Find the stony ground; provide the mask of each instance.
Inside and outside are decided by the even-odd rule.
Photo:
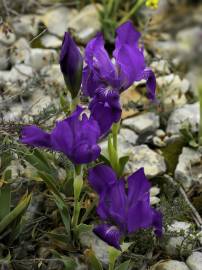
[[[168,4],[163,0],[159,10],[154,12],[142,10],[140,15],[146,19],[147,26],[142,29],[147,58],[157,77],[158,93],[158,104],[150,104],[143,94],[144,82],[136,84],[122,94],[122,101],[124,108],[122,124],[118,140],[120,155],[129,154],[129,161],[126,168],[126,175],[143,166],[146,174],[151,180],[153,187],[151,191],[151,203],[160,206],[165,217],[165,232],[162,240],[150,247],[146,233],[144,237],[137,234],[135,243],[129,252],[123,255],[121,260],[131,258],[133,265],[131,269],[172,270],[202,270],[202,150],[196,146],[199,126],[199,103],[197,99],[197,81],[201,73],[202,45],[202,5],[190,5],[184,1]],[[101,28],[97,6],[93,4],[81,6],[79,11],[76,6],[70,4],[52,3],[48,1],[38,1],[22,12],[14,6],[6,6],[4,0],[0,25],[0,98],[1,118],[0,122],[1,152],[1,176],[8,167],[12,172],[13,206],[27,189],[33,192],[32,200],[25,215],[28,224],[18,242],[6,243],[6,233],[0,235],[0,263],[3,269],[67,269],[52,257],[52,248],[65,255],[70,254],[77,259],[78,269],[86,269],[85,250],[91,247],[104,266],[108,264],[108,258],[106,244],[88,232],[80,237],[81,250],[71,250],[47,235],[43,232],[60,227],[54,204],[50,199],[45,188],[41,182],[36,182],[35,170],[14,151],[19,133],[20,126],[29,123],[34,123],[46,128],[52,126],[56,119],[63,118],[60,101],[60,95],[66,89],[58,62],[60,48],[64,31],[70,28],[82,51],[87,41]],[[9,163],[5,165],[5,154],[13,150]],[[106,151],[107,141],[100,142],[103,152]],[[61,168],[61,178],[64,169]],[[36,258],[41,258],[38,262]]]

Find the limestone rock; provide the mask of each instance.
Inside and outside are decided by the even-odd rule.
[[[146,145],[140,145],[132,148],[131,147],[131,151],[129,161],[126,166],[126,169],[128,173],[132,173],[139,169],[139,168],[144,167],[144,169],[146,176],[150,178],[163,174],[166,170],[166,166],[164,158],[159,154],[152,150]]]

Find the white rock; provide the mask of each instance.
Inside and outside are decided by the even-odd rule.
[[[0,71],[0,78],[1,82],[5,83],[5,82],[9,81],[14,83],[18,81],[25,81],[33,77],[34,74],[33,71],[32,67],[22,64],[20,64],[15,66],[9,71]]]
[[[182,107],[175,110],[170,116],[168,122],[166,132],[172,134],[178,134],[182,125],[182,124],[184,121],[188,121],[190,124],[193,132],[197,132],[198,131],[199,121],[199,102],[192,104],[187,104]]]
[[[32,104],[34,104],[31,109],[30,112],[31,115],[35,115],[42,111],[45,108],[52,103],[53,103],[53,102],[50,96],[45,96],[42,91],[42,90],[39,89],[38,91],[35,91],[32,97]]]
[[[3,24],[1,27],[0,25],[0,43],[2,43],[4,45],[8,46],[14,43],[16,38],[15,34],[14,34],[10,28],[5,31]]]
[[[38,32],[38,28],[40,20],[40,17],[36,15],[32,14],[28,15],[24,15],[14,18],[13,23],[13,27],[17,35],[25,36],[29,35],[36,36]]]
[[[151,66],[151,67],[155,74],[156,72],[162,75],[169,74],[170,74],[170,72],[169,65],[167,60],[163,60],[163,59],[161,60],[152,62],[150,66]]]
[[[62,42],[59,38],[55,36],[50,34],[45,34],[47,35],[43,35],[41,38],[41,41],[42,45],[46,48],[57,48],[61,47],[62,43]]]
[[[155,136],[151,139],[153,140],[153,144],[156,146],[161,147],[165,147],[166,145],[166,144],[162,139],[157,136]]]
[[[158,204],[160,202],[160,198],[159,198],[155,196],[151,196],[150,199],[150,204],[153,205]]]
[[[31,65],[34,69],[39,70],[45,66],[50,65],[56,62],[58,62],[58,55],[56,51],[52,49],[47,49],[33,48],[35,49],[31,49],[31,52],[29,61],[29,65]]]
[[[57,84],[61,87],[64,88],[65,86],[65,84],[63,76],[61,71],[60,66],[59,64],[52,64],[54,65],[45,66],[45,67],[41,69],[41,74],[44,78],[45,82],[49,83],[50,84]]]
[[[120,136],[122,137],[122,141],[128,143],[132,145],[135,145],[138,138],[138,135],[133,131],[127,128],[121,128],[120,131]]]
[[[48,29],[49,32],[60,37],[63,37],[65,30],[66,32],[69,25],[69,23],[78,13],[78,11],[74,9],[71,9],[71,10],[63,6],[58,6],[60,7],[54,7],[54,8],[47,11],[41,18],[41,19],[45,25]]]
[[[157,84],[163,96],[162,102],[166,110],[170,110],[174,108],[180,107],[185,104],[186,104],[187,100],[185,94],[189,89],[190,85],[190,83],[185,79],[181,80],[179,76],[174,74],[168,74],[170,75],[162,76],[157,78]]]
[[[184,188],[187,189],[195,182],[197,182],[202,183],[202,174],[201,165],[200,163],[202,158],[202,154],[200,151],[192,149],[193,148],[184,147],[180,156],[179,155],[179,159],[175,172],[175,178],[179,181],[180,181]]]
[[[127,172],[132,173],[139,169],[139,168],[144,167],[144,170],[147,177],[151,178],[164,173],[166,170],[166,165],[163,157],[152,150],[146,145],[140,145],[131,148],[131,152],[130,156],[129,161],[126,166],[126,168]]]
[[[157,137],[158,136],[160,138],[164,138],[166,135],[165,131],[161,129],[157,129],[155,133]]]
[[[75,30],[79,39],[84,43],[88,42],[90,38],[92,38],[97,32],[101,30],[101,26],[98,9],[102,8],[101,7],[100,5],[91,4],[86,6],[79,12],[79,14],[73,18],[70,22],[68,26],[68,28],[71,28]]]
[[[89,233],[82,233],[80,236],[80,241],[82,245],[82,246],[92,248],[96,256],[103,264],[108,265],[109,261],[108,252],[109,248],[108,244],[107,244],[99,238],[93,233],[87,232]]]
[[[151,196],[155,196],[159,194],[160,192],[160,188],[159,188],[156,186],[152,187],[150,190],[150,194]]]
[[[23,106],[21,104],[17,103],[13,103],[11,107],[10,105],[10,109],[9,112],[5,113],[3,117],[4,121],[13,121],[20,120],[23,110]]]
[[[190,269],[193,270],[201,270],[202,268],[202,252],[194,252],[188,257],[186,262]]]
[[[199,39],[199,38],[202,34],[202,30],[200,26],[196,26],[194,27],[186,28],[178,32],[176,38],[180,46],[183,51],[184,52],[189,54],[191,49],[193,49],[193,48]]]
[[[132,129],[139,134],[149,131],[155,131],[159,126],[160,125],[159,120],[159,116],[152,112],[148,112],[134,117],[123,120],[122,125],[128,127]]]
[[[182,262],[175,260],[170,260],[166,261],[160,262],[154,265],[150,270],[190,270],[184,262]]]
[[[131,153],[131,150],[136,143],[138,137],[136,133],[133,131],[129,129],[125,128],[121,128],[120,131],[120,133],[118,135],[118,156],[121,157],[132,154]],[[102,154],[106,157],[108,158],[108,142],[106,139],[99,144],[102,150]]]
[[[13,46],[12,45],[10,57],[11,62],[13,65],[18,64],[24,63],[25,64],[29,64],[30,58],[31,50],[30,46],[28,42],[25,38],[20,38],[18,41],[17,40]]]
[[[9,58],[8,52],[8,48],[5,46],[1,44],[0,45],[0,70],[6,70],[8,68],[9,64],[9,60],[8,56]]]
[[[168,255],[173,256],[178,254],[177,248],[181,246],[183,242],[182,251],[185,247],[188,248],[186,240],[186,238],[189,234],[189,229],[191,228],[191,224],[187,222],[175,221],[168,227],[168,231],[170,232],[181,233],[182,231],[183,235],[183,236],[170,237],[170,238],[167,243],[165,248]]]

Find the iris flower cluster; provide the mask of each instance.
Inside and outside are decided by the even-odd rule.
[[[64,79],[73,99],[77,97],[81,88],[82,93],[90,99],[88,108],[91,114],[87,116],[82,107],[78,105],[74,111],[66,119],[57,122],[55,128],[50,132],[46,132],[34,125],[26,126],[22,129],[21,138],[22,143],[32,146],[46,148],[64,153],[75,165],[80,164],[87,164],[98,159],[100,155],[101,150],[98,144],[99,139],[108,133],[112,125],[120,121],[122,109],[120,103],[120,94],[127,89],[135,82],[143,79],[146,80],[147,94],[150,99],[155,100],[155,95],[156,81],[155,76],[151,69],[146,66],[144,56],[143,47],[139,47],[140,33],[136,31],[131,22],[126,22],[116,30],[115,48],[111,60],[105,48],[103,36],[100,32],[86,45],[84,59],[69,33],[65,33],[60,56],[60,64]],[[153,227],[158,237],[162,232],[162,218],[161,213],[150,207],[149,194],[150,185],[144,174],[143,167],[129,177],[126,182],[124,179],[117,179],[116,174],[111,168],[105,165],[98,165],[88,171],[88,179],[91,186],[99,194],[99,204],[97,208],[97,212],[103,222],[93,230],[96,234],[110,245],[120,249],[120,241],[124,236],[132,233],[141,228],[146,228]]]

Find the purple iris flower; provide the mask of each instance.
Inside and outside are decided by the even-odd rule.
[[[148,97],[154,101],[155,97],[156,81],[155,76],[151,69],[147,68],[145,62],[143,51],[144,50],[137,45],[141,35],[137,32],[130,21],[128,21],[119,27],[116,31],[117,35],[115,43],[115,49],[113,53],[113,57],[112,61],[104,47],[104,40],[102,34],[100,33],[88,43],[85,52],[85,58],[86,66],[84,67],[82,81],[82,89],[84,94],[93,98],[89,107],[94,118],[100,125],[102,134],[109,130],[112,124],[119,121],[121,116],[121,108],[119,98],[120,93],[122,92],[132,85],[135,81],[146,80],[146,84]]]
[[[96,121],[91,118],[88,119],[87,114],[81,114],[84,108],[77,106],[76,110],[67,118],[65,120],[57,122],[55,128],[49,133],[46,132],[34,125],[28,126],[23,127],[20,141],[25,144],[38,147],[43,147],[61,152],[63,152],[73,163],[78,164],[83,164],[88,163],[97,159],[100,154],[101,150],[97,143],[100,135],[100,129]]]
[[[115,172],[109,167],[105,165],[99,165],[89,170],[89,175],[88,179],[90,184],[99,196],[99,204],[97,208],[97,212],[101,219],[106,222],[94,228],[94,233],[110,245],[120,250],[120,239],[126,235],[133,233],[139,229],[154,227],[157,236],[161,236],[162,232],[162,214],[150,206],[150,196],[149,191],[151,186],[144,173],[144,169],[142,168],[138,170],[127,178],[128,187],[126,193],[125,183],[124,179],[117,180]]]
[[[83,64],[83,59],[78,48],[77,47],[75,43],[71,37],[69,33],[65,32],[65,33],[62,45],[60,57],[60,64],[61,70],[63,74],[66,85],[72,96],[72,99],[76,97],[80,89],[81,83]]]

